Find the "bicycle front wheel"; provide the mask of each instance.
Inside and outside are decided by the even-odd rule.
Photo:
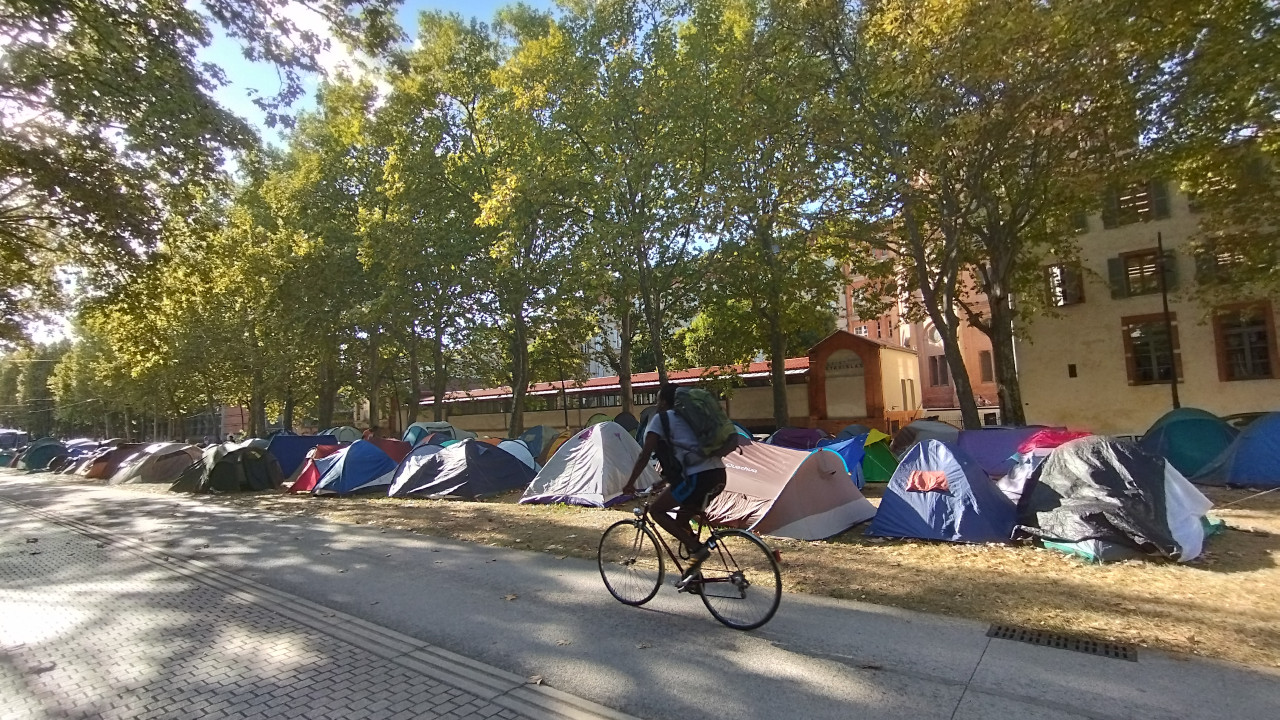
[[[619,602],[637,607],[651,600],[659,590],[664,574],[664,561],[656,539],[648,527],[634,520],[622,520],[609,527],[601,538],[598,554],[598,563],[601,576],[608,590]]]
[[[779,607],[781,595],[780,569],[771,549],[754,534],[739,529],[714,531],[715,547],[700,569],[702,576],[700,587],[702,600],[712,615],[723,624],[734,629],[749,630],[762,626],[771,619]]]

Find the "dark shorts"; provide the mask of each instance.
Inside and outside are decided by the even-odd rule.
[[[672,497],[676,500],[679,505],[678,516],[691,517],[706,508],[710,501],[716,497],[724,489],[727,476],[724,468],[714,468],[696,474],[671,488]]]

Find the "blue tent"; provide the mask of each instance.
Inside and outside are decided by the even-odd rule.
[[[1199,475],[1191,480],[1199,484],[1265,488],[1280,487],[1280,412],[1272,412],[1252,422],[1244,428],[1231,445]]]
[[[1004,477],[1012,470],[1021,445],[1043,427],[1037,426],[1031,427],[988,427],[970,430],[961,430],[956,446],[959,451],[974,461],[990,476],[994,478]]]
[[[315,435],[311,436],[280,433],[271,437],[266,449],[276,458],[284,477],[290,477],[305,460],[307,452],[317,445],[337,445],[339,441],[335,437],[328,435]]]
[[[1219,457],[1227,450],[1239,434],[1239,430],[1232,427],[1219,417],[1203,410],[1185,407],[1172,410],[1157,420],[1138,442],[1139,446],[1150,453],[1163,457],[1187,478],[1201,474]]]
[[[865,443],[867,435],[864,434],[829,444],[814,451],[832,451],[841,457],[846,467],[858,488],[862,489],[865,485],[865,480],[862,470],[862,461],[866,454]]]
[[[909,450],[890,481],[867,535],[976,543],[1009,541],[1017,520],[1017,510],[977,464],[942,441],[926,439]]]
[[[327,467],[322,467],[320,459],[316,461],[321,474],[312,492],[318,495],[345,495],[360,492],[385,492],[390,485],[397,465],[390,457],[373,443],[361,440],[322,460],[328,460]]]
[[[466,439],[422,459],[416,467],[407,463],[401,466],[388,493],[392,497],[423,496],[437,498],[451,497],[476,498],[527,487],[537,473],[534,469],[499,447],[473,439]]]

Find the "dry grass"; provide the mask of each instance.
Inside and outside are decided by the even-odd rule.
[[[1252,664],[1280,667],[1280,496],[1280,491],[1211,513],[1227,521],[1229,529],[1210,540],[1204,557],[1186,565],[1135,561],[1097,566],[1035,546],[963,545],[864,538],[861,526],[826,542],[771,539],[782,552],[785,584],[790,591],[845,598],[991,622],[1028,626]],[[264,494],[203,497],[208,502],[267,511],[323,517],[342,522],[377,525],[466,541],[592,559],[601,531],[631,506],[604,511],[560,506],[524,506],[516,504],[518,492],[486,502],[319,497]],[[1207,493],[1219,507],[1251,496],[1251,492],[1211,488]],[[879,488],[867,492],[878,503]]]

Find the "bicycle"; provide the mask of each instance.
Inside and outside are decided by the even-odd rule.
[[[777,611],[781,597],[781,578],[777,555],[757,535],[744,530],[710,528],[708,543],[712,553],[680,591],[698,594],[713,617],[726,626],[740,630],[752,630],[766,624]],[[649,503],[646,499],[642,507],[633,508],[634,518],[621,520],[607,528],[601,539],[598,552],[598,565],[605,586],[618,601],[631,606],[641,606],[656,596],[665,576],[664,550],[683,578],[685,568],[680,559],[690,560],[678,541],[679,553],[673,552],[649,515]],[[698,514],[698,539],[701,543],[703,531],[711,527],[706,514]]]

